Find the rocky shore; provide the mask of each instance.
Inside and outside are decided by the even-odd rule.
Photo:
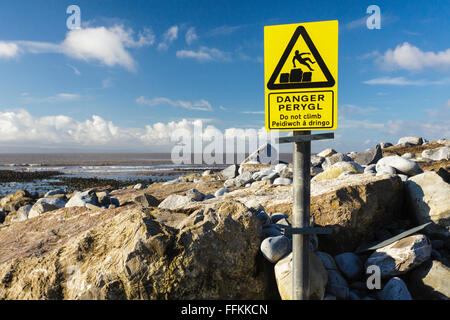
[[[32,195],[23,189],[0,199],[0,299],[291,299],[292,237],[290,232],[292,207],[292,164],[259,164],[257,151],[239,165],[233,165],[219,172],[208,171],[182,176],[171,181],[149,184],[139,183],[125,188],[108,185],[84,188],[68,193],[63,190],[53,190],[44,195]],[[379,300],[450,299],[450,140],[427,141],[420,137],[403,137],[395,145],[383,142],[366,151],[344,154],[328,148],[311,158],[311,225],[332,227],[333,234],[313,236],[310,240],[310,298],[320,300]],[[379,270],[380,286],[375,288],[368,286],[374,269]]]

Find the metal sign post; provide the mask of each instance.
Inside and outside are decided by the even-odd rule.
[[[308,228],[310,216],[310,172],[311,150],[311,141],[305,142],[294,142],[293,161],[293,224],[293,228]],[[293,234],[293,291],[292,298],[295,300],[307,300],[309,287],[309,236],[306,234]],[[310,131],[293,131],[293,137],[300,136],[310,135]]]
[[[334,230],[329,227],[310,227],[310,176],[311,154],[311,140],[334,139],[334,133],[330,133],[311,135],[309,131],[294,131],[292,136],[279,138],[277,143],[294,143],[293,159],[293,224],[290,233],[292,234],[293,262],[292,279],[293,277],[292,296],[292,300],[308,300],[309,296],[309,235],[318,234],[331,234]]]

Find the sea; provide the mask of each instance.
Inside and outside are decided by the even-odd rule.
[[[51,178],[26,182],[15,181],[11,182],[0,182],[0,195],[10,194],[22,189],[31,192],[44,193],[50,190],[61,189],[60,178],[86,178],[109,179],[132,182],[137,180],[166,181],[191,172],[210,169],[217,170],[226,167],[226,165],[188,164],[174,164],[171,159],[171,154],[165,153],[141,153],[137,154],[129,153],[50,153],[8,153],[0,155],[0,170],[8,170],[29,172],[50,171],[62,172],[62,176],[55,176]]]
[[[43,179],[26,182],[22,181],[0,182],[0,197],[22,189],[30,192],[41,193],[56,189],[68,189],[61,185],[61,178],[86,178],[111,179],[124,182],[143,181],[159,182],[174,179],[182,175],[205,170],[221,170],[231,164],[175,164],[172,160],[170,153],[2,153],[0,157],[0,170],[8,170],[29,172],[50,171],[62,172],[60,176],[53,176],[48,179]],[[279,154],[279,160],[291,162],[291,154]],[[239,162],[238,159],[244,159],[246,155],[235,155],[235,162]],[[222,159],[227,159],[225,154]],[[195,156],[192,155],[192,163]]]

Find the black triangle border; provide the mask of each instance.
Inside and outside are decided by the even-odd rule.
[[[299,26],[294,33],[278,64],[273,73],[267,84],[267,88],[271,90],[295,89],[312,88],[319,88],[332,87],[335,85],[335,81],[329,70],[323,60],[311,39],[308,34],[306,30],[303,26]],[[294,83],[286,83],[274,84],[279,75],[296,42],[300,35],[302,36],[307,45],[319,66],[326,77],[327,81],[316,82]]]

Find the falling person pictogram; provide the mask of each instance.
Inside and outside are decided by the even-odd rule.
[[[313,61],[308,57],[304,58],[303,59],[302,55],[309,55],[312,53],[299,53],[299,50],[295,50],[295,55],[292,60],[294,68],[296,68],[295,61],[297,60],[299,63],[304,65],[308,67],[310,71],[314,71],[308,63],[309,62],[313,64],[317,63]]]

